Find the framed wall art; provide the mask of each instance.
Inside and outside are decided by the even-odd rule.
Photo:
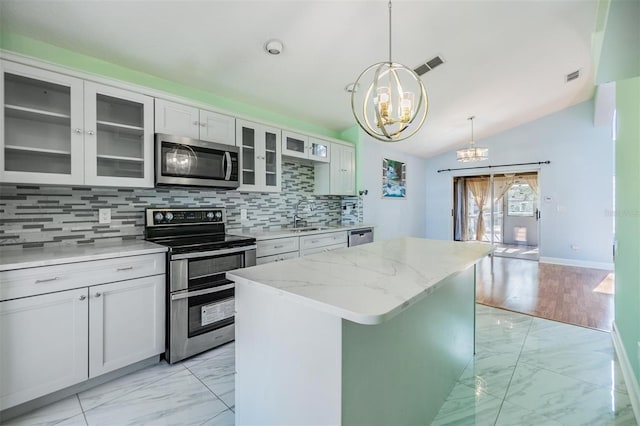
[[[402,162],[384,158],[382,166],[382,198],[406,198],[406,165]]]

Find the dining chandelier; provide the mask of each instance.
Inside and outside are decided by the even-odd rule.
[[[389,18],[389,60],[372,65],[363,71],[356,80],[351,91],[351,108],[358,124],[365,132],[376,139],[386,142],[394,142],[404,140],[415,134],[422,126],[426,118],[428,107],[428,100],[424,85],[420,77],[411,69],[401,64],[392,62],[391,29],[392,24],[391,13],[392,5],[390,0],[388,4]],[[366,90],[357,90],[361,87],[366,87]],[[366,85],[362,82],[372,81]]]
[[[471,121],[471,139],[468,148],[458,149],[457,152],[457,161],[462,162],[476,162],[486,160],[488,159],[488,148],[484,147],[479,147],[475,146],[474,136],[473,129],[473,121],[475,117],[472,116],[467,119]]]

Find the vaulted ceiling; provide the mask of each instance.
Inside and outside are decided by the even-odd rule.
[[[365,67],[388,58],[387,0],[263,1],[170,1],[150,0],[128,1],[58,1],[0,0],[0,25],[10,31],[45,42],[315,124],[337,132],[356,125],[350,107],[350,96],[344,89]],[[598,11],[598,0],[463,1],[397,0],[393,2],[393,60],[414,68],[437,54],[446,62],[423,76],[429,99],[429,114],[424,128],[415,136],[394,146],[405,152],[426,157],[465,145],[471,136],[467,117],[474,114],[476,141],[591,98],[594,90],[594,55],[592,46]],[[273,37],[284,41],[283,53],[273,57],[263,50],[264,43]],[[580,78],[567,83],[564,76],[580,69]]]

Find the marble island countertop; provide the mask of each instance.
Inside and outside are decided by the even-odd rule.
[[[320,225],[312,225],[296,229],[294,228],[285,228],[272,230],[246,231],[242,229],[227,229],[228,234],[244,236],[255,238],[259,241],[264,240],[297,236],[311,235],[325,233],[343,231],[347,231],[366,228],[375,228],[375,225],[361,224],[356,225],[334,225],[330,226]]]
[[[167,252],[167,247],[142,240],[128,240],[106,243],[78,245],[63,245],[32,248],[0,247],[0,271],[4,271],[36,267],[113,258]]]
[[[241,285],[261,286],[310,307],[361,324],[379,324],[394,316],[437,289],[444,279],[467,268],[492,251],[491,245],[485,243],[440,241],[415,238],[400,238],[321,253],[283,262],[266,264],[227,273],[230,279]]]

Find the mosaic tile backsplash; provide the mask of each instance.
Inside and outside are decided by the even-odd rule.
[[[92,187],[41,186],[0,184],[0,246],[42,247],[50,245],[98,243],[108,241],[144,238],[144,210],[149,207],[225,207],[227,211],[227,230],[240,229],[244,231],[277,229],[292,225],[295,208],[299,201],[298,214],[309,225],[361,224],[362,210],[358,197],[314,196],[314,168],[310,165],[293,162],[283,162],[282,193],[247,193],[186,188],[125,189]],[[98,224],[98,212],[100,208],[111,208],[111,224]],[[240,209],[247,209],[247,220],[240,221]]]

